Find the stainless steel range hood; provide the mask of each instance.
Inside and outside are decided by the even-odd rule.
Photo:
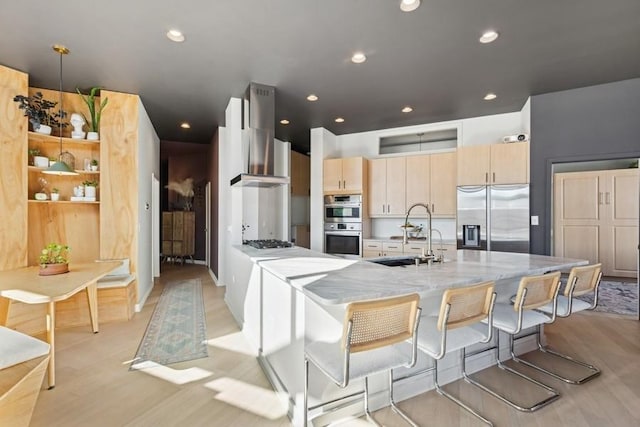
[[[231,186],[260,187],[272,187],[289,184],[289,176],[274,176],[274,150],[275,118],[275,87],[254,83],[250,83],[245,92],[243,107],[243,128],[249,132],[249,140],[247,172],[234,177],[230,182]]]

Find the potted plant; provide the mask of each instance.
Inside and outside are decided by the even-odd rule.
[[[49,243],[41,252],[39,258],[40,268],[39,275],[43,276],[59,274],[69,272],[67,255],[70,250],[69,246],[56,243]]]
[[[16,95],[12,100],[19,103],[18,109],[24,110],[24,115],[29,118],[33,131],[45,134],[51,134],[52,126],[57,126],[60,130],[66,126],[66,123],[62,123],[62,119],[66,116],[66,112],[60,110],[56,113],[51,111],[58,103],[44,99],[42,92],[38,92],[32,96]]]
[[[90,163],[91,172],[92,171],[97,171],[98,169],[98,161],[96,159],[92,159]]]
[[[51,192],[50,196],[52,201],[58,201],[59,199],[59,189],[54,187]]]
[[[96,187],[98,186],[98,182],[94,180],[88,180],[83,182],[84,188],[84,197],[89,198],[96,198]]]
[[[83,117],[87,123],[90,131],[87,134],[87,140],[98,140],[99,138],[100,121],[102,112],[108,102],[108,98],[103,99],[96,107],[96,98],[101,87],[92,87],[87,95],[82,94],[80,90],[76,88],[77,91],[87,105],[90,115],[90,120],[82,113]]]

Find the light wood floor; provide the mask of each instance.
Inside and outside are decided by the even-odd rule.
[[[51,391],[42,389],[31,426],[290,426],[255,358],[244,352],[238,328],[224,302],[224,288],[216,288],[204,266],[166,266],[144,309],[128,322],[101,325],[99,334],[93,335],[87,327],[57,330],[57,387]],[[460,381],[446,386],[449,391],[460,395],[499,426],[625,426],[640,425],[640,322],[618,316],[588,312],[561,319],[547,329],[548,340],[554,348],[572,354],[584,354],[586,359],[602,369],[601,377],[581,386],[570,386],[540,375],[532,374],[558,389],[563,396],[557,401],[531,415],[509,409],[495,399]],[[176,279],[198,277],[203,282],[208,338],[213,341],[209,347],[209,357],[146,371],[130,371],[126,362],[133,358],[164,284]],[[431,392],[400,403],[401,407],[423,426],[481,426],[479,422],[445,398]],[[388,408],[376,413],[376,417],[387,426],[405,426]],[[490,370],[485,374],[488,380],[500,379],[503,373]],[[513,392],[525,396],[521,388],[514,387]],[[366,425],[363,420],[343,424]]]

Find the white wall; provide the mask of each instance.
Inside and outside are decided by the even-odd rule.
[[[384,137],[456,128],[458,133],[458,147],[474,145],[500,143],[504,136],[523,132],[528,130],[524,126],[530,126],[530,109],[528,101],[522,111],[443,122],[386,129],[337,136],[323,128],[311,129],[311,210],[310,214],[311,234],[311,250],[323,251],[323,222],[322,163],[325,158],[331,158],[361,156],[366,158],[387,157],[378,155],[379,138]],[[440,224],[446,239],[452,238],[450,231],[455,229],[455,221],[450,220]],[[375,224],[380,220],[375,220],[373,224],[374,232],[387,233],[391,227],[390,223]]]
[[[151,208],[152,204],[152,174],[160,175],[159,157],[160,149],[160,140],[140,99],[138,103],[138,186],[138,229],[137,256],[138,260],[136,273],[138,282],[138,300],[136,306],[136,311],[140,311],[152,289],[154,285],[152,271],[152,257],[153,251],[151,247],[152,243],[153,221]],[[152,214],[157,215],[158,211]]]

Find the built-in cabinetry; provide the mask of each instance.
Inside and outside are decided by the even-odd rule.
[[[61,140],[56,136],[46,136],[29,132],[29,122],[12,100],[16,94],[32,95],[37,91],[41,91],[46,99],[58,102],[60,94],[56,91],[28,88],[28,75],[0,65],[0,219],[0,270],[6,270],[37,264],[40,252],[45,245],[51,242],[65,243],[71,247],[70,264],[99,259],[129,259],[132,273],[137,271],[140,225],[138,214],[139,179],[138,144],[142,105],[138,96],[101,90],[100,98],[109,97],[109,103],[102,114],[99,143],[70,139],[71,127],[63,129],[62,151],[71,153],[75,158],[74,168],[82,173],[76,176],[42,175],[41,169],[28,165],[28,150],[38,148],[44,156],[59,158]],[[32,335],[46,331],[44,306],[11,302],[7,326]],[[55,305],[59,324],[77,324],[77,318],[88,324],[90,319],[75,309],[75,305],[86,307],[86,295],[80,293]],[[80,185],[84,181],[99,181],[98,202],[70,202],[74,187]],[[87,112],[86,106],[77,93],[62,93],[65,112]],[[60,201],[35,201],[34,194],[42,184],[39,178],[47,180],[45,191],[48,196],[54,187],[59,189]],[[112,304],[130,306],[130,301],[102,297],[99,289],[98,294],[99,306]],[[91,173],[84,170],[84,159],[98,159],[99,171]],[[8,303],[0,298],[0,304]]]
[[[369,205],[369,214],[371,217],[382,216],[402,216],[406,211],[406,162],[405,157],[393,157],[391,158],[375,159],[369,160],[369,169],[368,173],[369,191],[368,197]]]
[[[162,212],[162,253],[163,257],[171,257],[175,259],[179,257],[183,263],[185,257],[190,257],[192,261],[195,250],[195,212],[191,211],[175,211],[171,212]]]
[[[529,142],[517,142],[517,143],[476,145],[458,148],[457,153],[457,185],[479,185],[529,183]]]
[[[390,241],[370,239],[363,239],[363,258],[372,258],[386,256],[397,256],[405,254],[418,254],[426,253],[428,246],[425,241],[410,241],[406,244],[403,244],[402,241]],[[440,255],[440,249],[442,248],[443,255],[446,260],[450,260],[455,259],[456,249],[456,244],[444,244],[441,246],[436,240],[432,244],[432,249],[436,255]]]
[[[612,276],[635,277],[637,273],[638,227],[639,221],[639,178],[638,169],[621,169],[582,172],[558,173],[554,175],[554,255],[563,257],[587,259],[592,263],[601,262],[603,266],[603,274]]]
[[[323,190],[325,194],[362,194],[366,190],[367,163],[363,157],[352,157],[349,158],[325,159],[323,165]]]
[[[456,152],[450,152],[427,155],[410,156],[406,158],[406,210],[415,203],[424,203],[429,205],[433,217],[444,217],[452,218],[456,216]],[[427,213],[423,211],[416,211],[416,216]]]
[[[294,196],[310,196],[310,157],[294,151],[291,151],[291,194]]]

